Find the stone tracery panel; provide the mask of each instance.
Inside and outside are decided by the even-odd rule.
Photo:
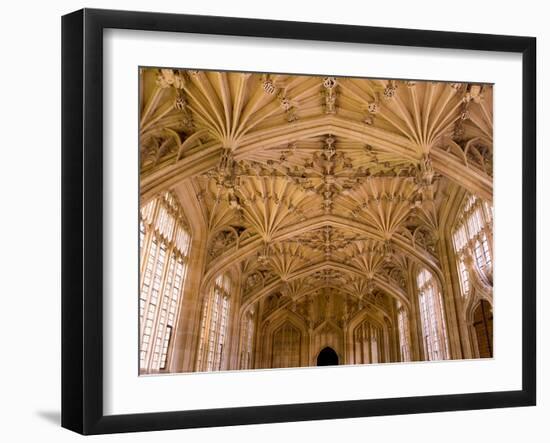
[[[273,334],[271,355],[271,367],[276,368],[284,368],[299,367],[301,363],[300,355],[301,351],[301,344],[302,336],[300,330],[287,321],[282,326],[277,329]]]

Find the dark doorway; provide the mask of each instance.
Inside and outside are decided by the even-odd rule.
[[[493,354],[493,315],[491,305],[483,299],[476,308],[474,312],[474,328],[475,328],[479,354],[479,358],[492,358]]]
[[[330,347],[326,347],[320,352],[317,358],[317,366],[330,366],[339,364],[338,357],[337,353]]]

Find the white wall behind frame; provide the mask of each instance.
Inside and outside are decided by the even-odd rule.
[[[37,2],[21,1],[4,4],[2,34],[2,106],[0,112],[2,126],[2,173],[0,179],[3,208],[0,226],[4,234],[2,248],[3,304],[4,314],[0,327],[3,355],[0,377],[2,425],[0,432],[3,441],[40,441],[71,442],[85,439],[59,428],[60,347],[60,224],[60,15],[84,6],[94,7],[269,18],[477,32],[535,35],[539,38],[539,129],[538,144],[542,147],[543,122],[549,120],[550,90],[542,87],[543,74],[550,74],[550,30],[540,2],[483,2],[467,0],[447,6],[438,1],[355,2],[351,0],[308,2],[280,0],[275,3],[213,0],[177,3],[171,1],[117,0],[106,2],[102,0]],[[548,345],[550,330],[548,322],[539,322],[539,379],[539,407],[400,416],[150,433],[96,437],[93,441],[170,442],[271,442],[309,440],[324,442],[340,441],[343,437],[365,440],[440,442],[443,434],[446,442],[483,441],[547,441],[549,432],[548,427],[550,388],[544,376],[550,368]],[[540,277],[550,266],[550,236],[542,232],[539,238],[539,294],[550,294],[550,284]],[[539,193],[550,196],[550,185],[541,170],[550,171],[550,156],[539,156]],[[539,197],[539,225],[550,225],[550,203]],[[550,308],[548,301],[540,296],[539,317]],[[35,264],[21,265],[28,262],[31,255]],[[13,218],[4,214],[20,214]]]

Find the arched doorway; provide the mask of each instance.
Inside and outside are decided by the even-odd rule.
[[[317,359],[317,366],[329,366],[338,365],[339,361],[337,353],[330,347],[326,347],[319,352]]]
[[[473,325],[476,332],[476,336],[479,354],[480,358],[493,358],[493,315],[491,306],[487,301],[482,300],[475,309],[474,314],[474,321]]]

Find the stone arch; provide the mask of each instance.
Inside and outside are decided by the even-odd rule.
[[[382,150],[396,153],[412,162],[418,162],[422,155],[421,148],[402,136],[385,130],[367,126],[360,122],[356,122],[336,116],[326,115],[297,121],[292,125],[285,124],[275,127],[257,130],[242,137],[238,142],[239,147],[235,151],[235,160],[242,160],[256,150],[328,133],[373,145]],[[141,187],[142,198],[146,198],[151,194],[175,185],[184,178],[203,173],[216,165],[221,155],[223,145],[219,142],[212,142],[198,150],[192,149],[188,155],[177,162],[156,170],[144,177]],[[441,149],[431,149],[434,170],[446,176],[451,180],[460,184],[488,201],[492,201],[493,186],[491,177],[465,165],[463,160]]]
[[[366,235],[377,241],[384,241],[383,236],[379,233],[359,222],[353,221],[340,216],[330,215],[313,218],[290,227],[281,230],[272,240],[274,242],[290,238],[297,234],[308,230],[312,230],[327,226],[331,226],[338,227],[350,230],[359,234]],[[222,270],[226,267],[232,265],[237,260],[242,260],[256,253],[265,244],[261,238],[257,237],[246,242],[237,250],[230,254],[227,254],[212,262],[211,267],[206,273],[203,280],[203,285],[207,285],[210,280]],[[398,250],[403,253],[413,258],[415,262],[419,263],[426,267],[433,273],[437,274],[440,281],[443,281],[443,275],[436,259],[427,251],[422,248],[415,247],[411,244],[411,240],[400,234],[394,234],[392,240]]]
[[[312,331],[310,339],[311,343],[311,351],[310,366],[316,366],[317,357],[320,351],[325,348],[330,348],[337,354],[339,362],[342,363],[345,361],[345,335],[343,330],[332,321],[327,319],[319,325]]]
[[[309,275],[319,270],[330,268],[343,270],[360,276],[364,276],[360,271],[352,267],[340,263],[332,262],[322,262],[303,268],[290,275],[287,281],[291,281],[295,279]],[[410,306],[410,302],[404,291],[396,287],[389,282],[375,276],[374,280],[380,288],[386,292],[389,295],[399,300],[406,306]],[[242,306],[244,309],[270,293],[283,284],[282,280],[275,280],[249,296],[243,301]]]
[[[300,366],[305,366],[308,361],[309,335],[307,328],[302,318],[290,311],[286,310],[279,310],[274,316],[261,322],[260,327],[261,335],[260,339],[262,344],[261,348],[261,352],[258,356],[258,367],[267,368],[272,367],[271,363],[273,347],[273,335],[278,329],[286,323],[290,323],[295,328],[300,331],[300,339],[299,362]]]
[[[341,360],[336,351],[330,347],[325,347],[318,353],[316,358],[317,366],[331,366],[340,364]]]
[[[382,331],[384,344],[384,360],[387,362],[391,361],[390,356],[390,332],[385,321],[384,322],[385,317],[379,317],[368,308],[365,308],[354,315],[348,324],[346,331],[346,348],[347,362],[350,364],[356,363],[354,355],[355,355],[355,351],[353,348],[355,342],[354,335],[356,330],[363,322],[368,321],[378,327]]]

